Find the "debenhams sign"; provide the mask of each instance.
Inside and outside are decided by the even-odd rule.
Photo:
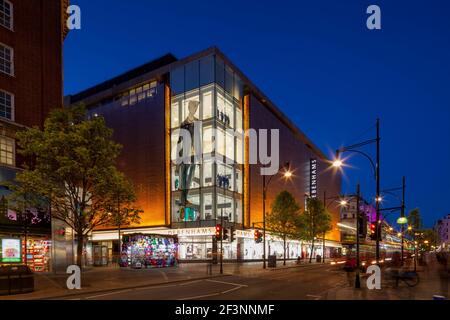
[[[317,159],[311,159],[310,162],[310,197],[312,198],[316,198],[317,196],[317,169],[318,162],[317,164]]]

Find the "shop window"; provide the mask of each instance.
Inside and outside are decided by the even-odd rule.
[[[180,117],[179,112],[180,110],[178,101],[174,101],[176,102],[172,102],[171,107],[171,128],[175,128],[180,126]]]
[[[234,190],[234,171],[232,166],[222,164],[218,163],[217,165],[216,186],[223,189],[230,190]]]
[[[232,94],[233,94],[233,86],[234,88],[233,79],[233,71],[229,66],[225,66],[225,85],[224,87],[226,92]]]
[[[210,154],[215,150],[213,132],[213,128],[211,127],[205,127],[203,130],[203,154]]]
[[[235,74],[234,79],[234,86],[233,95],[236,100],[241,101],[241,100],[243,96],[243,83],[240,77]]]
[[[213,161],[203,162],[203,186],[205,187],[212,186],[214,182],[213,175]]]
[[[233,199],[227,196],[221,195],[223,194],[218,194],[217,197],[217,206],[216,204],[217,219],[222,219],[222,215],[225,221],[228,221],[233,222],[234,216],[234,203]]]
[[[189,63],[185,65],[185,91],[189,91],[196,88],[199,88],[200,84],[199,77],[199,62],[198,60]]]
[[[182,124],[184,120],[186,120],[189,114],[189,101],[194,101],[198,103],[199,104],[200,103],[199,94],[198,90],[194,90],[186,94],[186,98],[182,101],[183,105],[182,113],[181,118],[181,122]],[[198,120],[200,119],[200,108],[198,107],[194,115],[195,119]]]
[[[182,66],[170,72],[170,83],[173,97],[184,92],[184,66]]]
[[[207,194],[203,194],[203,212],[204,220],[210,220],[214,219],[213,212],[213,197],[211,193],[205,193]]]
[[[243,181],[242,176],[242,172],[240,170],[236,170],[235,175],[236,186],[235,191],[240,194],[242,194],[242,185]]]
[[[215,83],[216,83],[223,88],[224,88],[225,84],[225,73],[224,64],[223,60],[219,58],[216,55],[216,64]]]
[[[203,109],[202,119],[209,119],[213,117],[213,98],[214,94],[213,87],[211,86],[207,88],[204,88],[200,91],[202,91],[201,97],[202,95],[202,111]]]
[[[214,82],[214,57],[215,56],[212,55],[205,57],[200,60],[200,86],[203,86]]]

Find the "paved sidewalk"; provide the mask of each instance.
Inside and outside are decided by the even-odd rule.
[[[7,296],[0,296],[0,300],[15,300],[48,299],[68,296],[83,293],[90,293],[107,291],[112,290],[121,290],[129,288],[153,286],[170,283],[183,281],[203,279],[227,275],[255,275],[266,273],[280,271],[289,268],[300,268],[313,265],[318,266],[323,265],[320,263],[315,263],[311,264],[307,263],[298,264],[294,261],[287,261],[284,267],[283,262],[277,261],[277,268],[272,268],[262,269],[262,262],[248,263],[223,263],[223,274],[220,274],[219,264],[213,265],[206,263],[183,263],[176,267],[166,268],[144,269],[134,269],[114,267],[94,267],[83,270],[81,282],[82,290],[68,290],[66,287],[66,282],[69,275],[65,274],[35,274],[35,291],[32,293]]]

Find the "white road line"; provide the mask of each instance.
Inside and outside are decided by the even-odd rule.
[[[248,287],[248,285],[240,284],[239,284],[228,282],[215,280],[207,279],[204,281],[219,283],[223,284],[232,285],[240,287]]]
[[[222,291],[221,294],[224,294],[229,293],[240,289],[244,286],[239,286],[241,287],[237,287],[224,291]]]
[[[314,300],[318,300],[322,298],[321,296],[315,295],[311,295],[309,294],[305,296],[314,298]]]
[[[137,288],[132,289],[134,290],[144,290],[155,289],[164,288],[177,286],[174,283],[174,285],[170,285],[158,286],[152,286]]]
[[[188,283],[183,283],[179,284],[179,286],[183,286],[192,284],[197,283],[203,281],[201,280],[194,280],[196,281],[186,282]]]
[[[166,272],[160,271],[159,272],[163,277],[166,282],[168,282],[169,281],[168,276],[164,273]]]
[[[129,292],[133,290],[130,289],[126,289],[128,290],[125,290],[113,292],[102,294],[86,297],[86,299],[90,299],[106,296],[110,295],[114,295],[126,292]]]

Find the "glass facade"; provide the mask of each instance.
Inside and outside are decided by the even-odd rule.
[[[242,81],[230,67],[216,55],[210,55],[188,63],[170,72],[171,101],[170,118],[171,128],[171,217],[173,226],[194,222],[208,221],[210,226],[223,217],[224,221],[241,224],[243,219],[242,201],[243,187],[243,111],[243,88]],[[191,137],[190,142],[186,137],[186,133]]]

